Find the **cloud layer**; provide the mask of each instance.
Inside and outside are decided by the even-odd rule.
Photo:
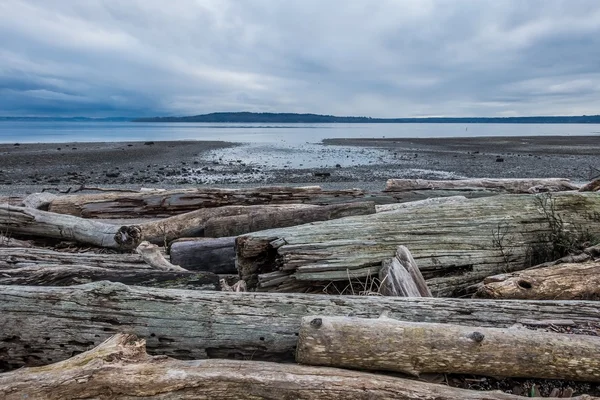
[[[256,0],[85,0],[1,0],[0,11],[0,115],[109,116],[189,115],[218,111],[309,112],[340,115],[365,115],[379,117],[449,116],[577,115],[600,113],[600,3],[595,0],[377,0],[304,0],[300,1]]]

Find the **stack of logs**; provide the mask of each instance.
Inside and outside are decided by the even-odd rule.
[[[0,372],[0,399],[127,398],[230,398],[368,399],[377,398],[428,399],[516,399],[520,396],[498,392],[478,392],[431,382],[431,375],[462,374],[600,382],[600,338],[591,335],[554,333],[548,330],[600,332],[600,267],[598,242],[590,243],[577,253],[528,269],[532,250],[550,240],[555,229],[592,238],[600,237],[600,196],[595,185],[577,186],[564,179],[514,180],[447,181],[391,180],[383,193],[366,193],[359,189],[329,191],[318,187],[111,192],[57,196],[44,193],[0,203]]]

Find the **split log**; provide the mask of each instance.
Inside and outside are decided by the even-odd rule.
[[[521,397],[499,392],[479,392],[388,376],[331,368],[324,368],[253,361],[225,360],[206,360],[184,361],[161,357],[151,357],[146,352],[144,340],[139,340],[133,335],[117,334],[95,348],[64,361],[44,367],[22,369],[0,375],[0,396],[6,400],[39,399],[56,400],[68,398],[103,398],[110,394],[111,398],[135,398],[173,400],[185,398],[204,399],[322,399],[325,393],[328,399],[362,399],[449,400],[458,399],[517,400]],[[576,399],[592,399],[588,395]]]
[[[201,271],[208,271],[220,274],[237,274],[237,269],[235,265],[235,237],[224,237],[220,238],[184,238],[173,241],[170,245],[169,251],[171,262],[188,270]]]
[[[600,261],[594,262],[568,264],[560,264],[548,267],[524,270],[516,273],[495,275],[485,279],[482,287],[475,293],[475,297],[502,299],[542,299],[571,300],[576,299],[591,300],[600,300]]]
[[[243,215],[230,216],[226,216],[218,218],[211,218],[205,225],[204,235],[207,237],[216,237],[237,236],[243,234],[267,229],[289,227],[317,221],[322,221],[341,218],[356,215],[367,215],[376,213],[375,204],[372,202],[361,202],[357,203],[339,204],[305,208],[284,210],[261,210]]]
[[[416,263],[409,250],[404,246],[398,246],[395,257],[383,262],[379,275],[380,284],[379,293],[384,296],[421,297],[432,297],[431,293]]]
[[[143,241],[161,244],[167,243],[177,238],[186,237],[203,236],[206,222],[213,218],[220,218],[228,216],[237,216],[241,218],[246,214],[258,215],[265,212],[271,215],[278,212],[286,212],[287,218],[285,223],[290,223],[294,215],[298,215],[297,223],[306,223],[312,220],[311,214],[299,212],[299,210],[309,208],[314,211],[313,215],[317,220],[328,217],[336,218],[337,214],[332,209],[322,214],[317,211],[320,206],[297,204],[283,205],[232,206],[202,209],[143,224],[119,226],[82,218],[34,209],[4,205],[0,205],[0,229],[19,234],[40,236],[70,240],[102,247],[121,249],[134,249]],[[376,208],[371,201],[354,205],[334,205],[341,210],[339,215],[374,213]]]
[[[572,183],[568,179],[556,178],[534,179],[489,179],[442,180],[408,179],[389,179],[386,184],[385,192],[402,192],[424,190],[463,190],[468,191],[485,190],[517,194],[549,192],[556,192],[574,190],[578,190],[580,187]]]
[[[299,291],[315,286],[315,282],[339,281],[376,275],[381,267],[382,260],[392,257],[398,245],[404,245],[410,249],[432,293],[436,296],[455,296],[465,294],[465,289],[491,275],[527,268],[529,249],[540,242],[550,233],[550,224],[540,202],[548,195],[499,195],[492,197],[434,204],[428,203],[367,216],[350,217],[289,228],[267,230],[241,236],[236,239],[237,261],[241,276],[247,283],[250,290]],[[600,235],[600,224],[596,223],[600,211],[600,194],[571,192],[554,194],[546,204],[562,219],[567,232],[587,231],[595,235]],[[277,285],[263,286],[260,278],[275,273],[280,274]]]
[[[451,324],[408,322],[384,318],[373,319],[319,316],[302,318],[296,360],[304,364],[330,366],[355,369],[399,372],[415,376],[427,373],[449,373],[512,377],[522,377],[600,382],[600,338],[586,335],[571,335],[516,329],[469,327]]]
[[[476,326],[509,327],[523,319],[544,320],[569,319],[578,325],[600,320],[600,310],[596,302],[576,301],[521,301],[421,298],[255,293],[213,292],[133,287],[117,283],[98,282],[79,286],[60,287],[0,286],[0,370],[46,364],[66,359],[99,344],[113,334],[120,332],[133,333],[147,340],[149,352],[187,359],[218,358],[251,358],[255,360],[293,361],[301,317],[312,315],[353,315],[366,318],[376,318],[385,311],[389,317],[409,321],[443,322]]]
[[[204,188],[132,193],[107,193],[61,196],[51,202],[48,210],[56,213],[67,214],[87,218],[127,218],[145,216],[157,216],[164,217],[183,213],[203,208],[230,206],[266,205],[271,204],[295,204],[300,203],[321,205],[346,202],[356,199],[364,198],[365,192],[359,189],[341,190],[323,190],[317,186],[310,187],[264,187],[245,189],[228,189]]]
[[[30,248],[11,248],[9,249],[0,249],[0,285],[9,285],[67,286],[106,280],[131,285],[201,290],[218,290],[219,279],[218,275],[208,272],[172,271],[157,270],[145,263],[139,255],[113,254],[75,253],[63,253],[49,250]]]

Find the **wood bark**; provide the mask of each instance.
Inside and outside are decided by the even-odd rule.
[[[237,274],[237,269],[235,265],[235,237],[223,237],[221,238],[184,238],[173,241],[169,247],[170,259],[172,263],[180,266],[186,269],[196,271],[208,271],[220,274]]]
[[[317,186],[310,187],[264,187],[245,189],[226,189],[204,188],[132,193],[107,193],[61,196],[51,202],[49,211],[88,218],[127,218],[145,216],[157,216],[164,217],[204,208],[228,206],[234,205],[238,206],[280,204],[295,204],[300,203],[320,205],[345,202],[355,199],[363,198],[365,194],[361,189],[341,190],[324,190]]]
[[[247,283],[250,290],[295,291],[305,290],[316,282],[339,281],[376,275],[381,267],[382,261],[393,256],[398,245],[404,245],[410,249],[432,293],[436,296],[451,296],[464,295],[467,288],[481,281],[488,276],[526,268],[529,249],[549,235],[550,229],[548,218],[540,204],[547,194],[537,195],[505,195],[452,202],[428,203],[367,216],[350,217],[289,228],[267,230],[241,236],[236,239],[237,262],[242,277]],[[553,194],[550,201],[555,213],[563,219],[566,232],[586,231],[599,236],[600,194],[572,192]],[[278,285],[262,286],[262,278],[278,274]]]
[[[600,261],[594,262],[568,264],[560,264],[543,268],[530,269],[510,274],[502,274],[489,277],[485,279],[482,287],[475,293],[475,297],[485,298],[522,299],[545,299],[576,300],[580,299],[589,300],[600,300]]]
[[[464,190],[469,191],[482,190],[486,190],[510,193],[527,193],[556,192],[574,190],[578,190],[580,187],[572,183],[568,179],[556,178],[532,179],[484,179],[444,180],[408,179],[388,179],[385,191],[390,192],[402,192],[424,190]]]
[[[113,398],[174,400],[179,399],[319,399],[365,399],[446,400],[461,399],[516,400],[522,397],[499,392],[479,392],[388,376],[330,368],[324,368],[253,361],[227,360],[207,360],[183,361],[167,358],[150,356],[146,353],[144,340],[138,340],[134,335],[120,334],[114,336],[93,349],[64,361],[44,367],[28,368],[0,375],[0,396],[6,400],[38,399],[59,400],[70,398]],[[576,399],[592,399],[588,395]]]
[[[201,290],[214,290],[219,288],[219,279],[218,275],[208,272],[172,271],[158,270],[144,262],[141,256],[123,254],[63,253],[49,250],[30,248],[0,249],[0,285],[9,285],[67,286],[106,280],[132,285]]]
[[[527,329],[514,329],[471,327],[449,324],[409,322],[384,318],[372,319],[341,317],[311,316],[302,319],[296,358],[299,363],[367,370],[400,372],[415,376],[426,373],[448,373],[514,377],[527,377],[551,379],[563,379],[596,382],[600,382],[600,337],[584,335],[573,335],[531,331]]]
[[[97,282],[79,286],[60,287],[0,286],[0,370],[46,364],[66,359],[77,353],[88,350],[119,331],[133,333],[147,340],[149,352],[185,359],[224,358],[250,358],[254,360],[268,360],[287,361],[293,360],[301,318],[310,315],[351,315],[367,318],[376,318],[385,312],[389,317],[409,321],[443,322],[476,326],[509,327],[523,319],[538,320],[569,319],[578,324],[600,321],[600,309],[597,302],[575,301],[520,301],[356,296],[338,296],[295,294],[214,292],[134,287],[117,283]]]
[[[384,296],[421,297],[432,297],[431,293],[416,263],[409,250],[404,246],[398,246],[395,257],[384,261],[381,269],[379,273],[380,286],[379,293]]]
[[[136,248],[142,241],[146,241],[157,244],[164,244],[181,237],[204,236],[205,225],[210,219],[231,216],[237,216],[243,218],[243,214],[251,214],[257,216],[263,213],[271,215],[283,212],[291,218],[297,211],[308,208],[314,211],[315,218],[321,219],[327,216],[334,218],[339,214],[329,209],[322,215],[317,210],[319,206],[299,204],[285,205],[229,206],[225,207],[201,209],[159,220],[136,225],[129,225],[119,226],[69,215],[58,214],[30,208],[5,205],[0,205],[0,229],[19,234],[42,236],[76,241],[96,246],[128,250]],[[334,205],[340,209],[340,216],[351,214],[363,215],[367,212],[375,212],[374,203],[367,202],[356,205]],[[297,221],[299,223],[309,222],[312,216],[300,213],[304,218]],[[289,219],[285,223],[292,223]]]

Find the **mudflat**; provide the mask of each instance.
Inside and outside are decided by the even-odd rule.
[[[303,159],[281,168],[269,166],[269,156],[285,157],[295,150],[277,148],[276,144],[261,147],[218,141],[175,141],[100,143],[0,144],[0,193],[12,195],[47,189],[64,190],[81,186],[120,187],[183,187],[210,185],[234,187],[282,184],[294,185],[317,184],[327,188],[348,188],[357,187],[372,191],[382,191],[388,178],[448,179],[485,177],[496,178],[529,178],[562,177],[582,182],[600,174],[600,136],[533,136],[522,137],[421,138],[417,139],[325,139],[315,153],[307,153],[306,157],[315,157],[318,153],[329,154],[328,163],[317,167]],[[340,164],[334,164],[337,156]]]

